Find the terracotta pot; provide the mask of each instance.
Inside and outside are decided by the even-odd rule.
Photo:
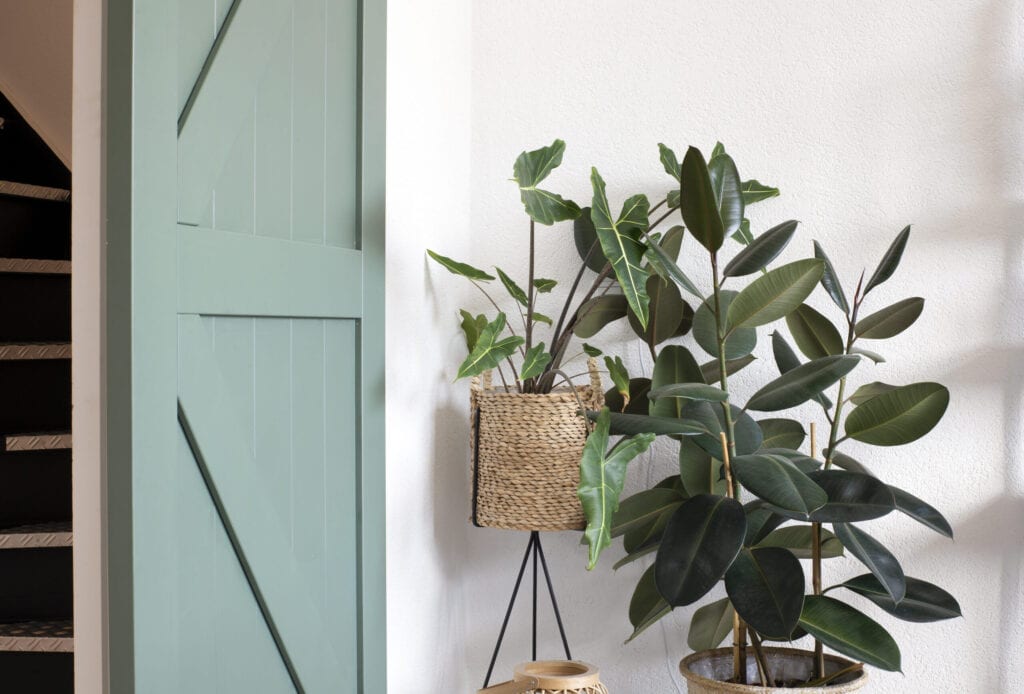
[[[768,694],[772,693],[827,694],[843,694],[861,689],[868,679],[867,673],[863,668],[839,677],[827,686],[794,688],[761,686],[756,662],[752,648],[747,647],[747,681],[755,684],[740,684],[727,682],[733,675],[733,655],[731,647],[698,652],[683,659],[680,664],[680,672],[688,680],[688,694]],[[770,672],[777,681],[804,682],[812,679],[814,652],[795,649],[767,647],[764,650]],[[829,675],[851,666],[853,662],[838,656],[825,654],[825,674]]]

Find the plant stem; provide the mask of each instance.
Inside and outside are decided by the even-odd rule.
[[[527,304],[525,348],[528,353],[532,345],[532,339],[533,317],[535,297],[534,278],[535,252],[535,222],[531,217],[530,222],[529,245],[529,260],[528,283],[527,291],[528,293],[528,302]],[[532,390],[531,385],[535,380],[530,378],[528,383],[524,383],[524,387],[528,392]]]
[[[660,217],[654,221],[649,224],[648,228],[648,232],[654,228],[667,218],[674,212],[679,208],[673,207],[667,211]]]
[[[749,633],[751,642],[755,653],[755,659],[757,663],[762,686],[775,688],[776,684],[774,679],[769,671],[767,659],[763,651],[761,639],[758,636],[752,629]]]
[[[588,251],[587,255],[583,260],[564,303],[561,313],[552,336],[552,344],[557,342],[562,332],[562,328],[575,295],[584,273],[587,268],[587,262],[600,243],[596,240]]]
[[[538,392],[547,392],[554,379],[553,371],[560,367],[562,358],[572,336],[574,328],[579,318],[579,308],[586,304],[595,295],[601,284],[611,273],[612,269],[610,265],[606,265],[604,269],[599,273],[591,287],[581,301],[579,306],[566,325],[564,330],[553,344],[551,349],[552,358],[547,367],[538,388]]]

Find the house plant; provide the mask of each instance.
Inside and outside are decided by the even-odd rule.
[[[465,278],[481,291],[495,311],[490,316],[460,311],[468,354],[456,373],[458,378],[472,377],[471,399],[473,467],[473,519],[476,525],[525,530],[562,530],[583,528],[583,514],[575,493],[579,480],[578,461],[589,430],[579,410],[600,407],[604,400],[594,359],[601,351],[585,343],[579,356],[588,355],[588,373],[569,375],[562,368],[576,357],[570,353],[574,337],[593,333],[601,323],[603,302],[597,301],[622,280],[614,248],[602,249],[603,240],[577,238],[583,253],[574,279],[557,313],[541,313],[543,300],[557,285],[556,280],[539,277],[536,270],[537,225],[549,226],[581,217],[579,205],[539,186],[561,163],[566,144],[558,139],[549,146],[519,154],[512,171],[528,220],[527,282],[522,286],[500,267],[494,268],[494,274],[428,250],[429,257],[451,272]],[[513,316],[510,320],[489,287],[497,280],[507,293]],[[635,318],[641,331],[648,327],[645,311]],[[588,267],[595,271],[597,276],[582,284]],[[589,375],[589,384],[575,383],[575,378]],[[496,373],[501,385],[494,388],[492,373]],[[549,340],[540,339],[546,330]]]
[[[656,258],[654,271],[697,299],[692,332],[697,346],[715,358],[702,367],[684,345],[650,346],[654,372],[643,396],[647,413],[632,405],[641,397],[639,382],[629,401],[588,413],[596,424],[581,458],[580,498],[586,514],[590,569],[614,537],[622,535],[627,554],[619,565],[653,554],[655,560],[639,581],[628,609],[635,637],[676,607],[697,603],[723,579],[727,597],[700,607],[693,616],[688,643],[697,652],[680,664],[692,692],[757,691],[813,686],[841,692],[860,688],[866,679],[861,663],[887,670],[900,670],[900,648],[880,624],[839,598],[845,592],[857,593],[898,618],[921,623],[960,616],[957,600],[937,586],[905,575],[896,557],[860,525],[896,510],[951,538],[950,524],[928,503],[875,477],[870,468],[840,450],[847,439],[882,447],[908,444],[931,431],[945,412],[949,392],[936,382],[895,386],[871,380],[854,390],[852,381],[883,358],[862,345],[901,334],[922,314],[923,298],[909,298],[863,316],[869,294],[895,273],[910,235],[907,227],[897,237],[869,279],[862,277],[850,299],[823,249],[815,242],[813,257],[767,269],[793,237],[798,223],[786,221],[753,238],[744,216],[745,206],[773,190],[752,181],[743,183],[730,156],[718,144],[709,160],[691,146],[681,163],[670,149],[660,146],[665,171],[678,182],[659,205],[678,215],[706,258],[710,290],[705,294],[662,248],[652,230],[668,216],[620,216],[610,231],[638,258]],[[648,447],[656,436],[668,440],[680,472],[619,503],[630,451]],[[803,364],[778,327],[771,335],[778,374],[742,400],[731,386],[731,376],[751,363],[759,328],[783,321],[798,348],[809,360]],[[819,404],[830,427],[821,454],[800,451],[807,437],[802,423],[776,414],[813,400]],[[821,561],[845,551],[862,561],[868,572],[827,588],[821,585]],[[804,302],[819,283],[840,312],[842,329]],[[807,634],[816,640],[815,652],[770,648],[765,641],[790,641]],[[640,262],[631,263],[629,289],[645,286],[652,276]],[[595,212],[605,186],[594,171]],[[730,236],[739,241],[739,250],[726,262]],[[648,296],[647,316],[654,323],[658,309]],[[853,660],[824,656],[824,645]],[[631,309],[644,299],[623,292]],[[606,224],[605,214],[594,212],[594,227]],[[714,650],[732,632],[732,648]],[[806,576],[800,559],[811,561],[811,577]],[[609,437],[623,436],[609,452]],[[757,421],[751,413],[770,413]],[[743,289],[735,285],[754,276]]]

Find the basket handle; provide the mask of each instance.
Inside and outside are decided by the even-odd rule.
[[[522,694],[536,689],[539,685],[538,680],[534,677],[528,677],[521,680],[510,681],[479,690],[477,694]]]

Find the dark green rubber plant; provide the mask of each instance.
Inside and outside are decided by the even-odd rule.
[[[663,200],[651,207],[643,195],[630,197],[616,218],[608,204],[603,180],[594,169],[592,210],[576,220],[578,249],[588,249],[587,239],[599,239],[602,259],[587,250],[583,263],[598,273],[612,267],[622,289],[589,299],[594,308],[574,328],[590,336],[617,319],[628,318],[652,359],[651,378],[630,378],[620,359],[606,358],[617,382],[603,411],[588,413],[596,423],[581,464],[580,498],[586,514],[590,569],[613,537],[621,537],[626,554],[616,568],[648,555],[655,559],[637,584],[628,610],[635,637],[677,607],[697,603],[723,580],[727,597],[698,608],[692,619],[688,642],[695,651],[718,647],[732,631],[736,649],[753,648],[764,683],[775,684],[762,650],[762,641],[790,641],[808,634],[816,640],[817,670],[823,645],[860,662],[891,671],[900,670],[900,648],[874,619],[840,599],[845,592],[863,596],[889,614],[908,621],[929,622],[960,616],[958,601],[941,588],[905,574],[893,553],[866,531],[862,523],[897,511],[950,538],[950,524],[928,503],[879,479],[869,467],[840,450],[848,440],[881,447],[908,444],[927,434],[942,418],[950,398],[946,388],[936,383],[887,384],[869,376],[882,357],[873,351],[876,342],[901,334],[921,315],[924,299],[911,297],[865,314],[873,290],[894,276],[909,238],[909,227],[901,231],[871,276],[848,295],[824,249],[815,241],[811,258],[773,264],[795,235],[798,222],[785,221],[754,237],[745,215],[746,207],[779,192],[754,180],[742,181],[730,156],[717,144],[710,159],[691,146],[680,163],[673,151],[661,144],[661,163],[675,182]],[[678,457],[679,473],[619,502],[626,465],[657,436],[667,442],[657,449]],[[732,389],[731,376],[754,362],[752,351],[768,329],[776,372],[743,399]],[[821,406],[828,428],[821,451],[803,450],[808,435],[802,423],[783,413],[809,401]],[[821,561],[847,552],[863,564],[867,572],[823,590]],[[705,291],[680,269],[677,258],[684,235],[692,236],[706,262]],[[836,321],[805,303],[819,284],[835,307]],[[654,229],[674,216],[679,223],[660,236]],[[693,353],[706,351],[712,360],[701,365]],[[692,329],[692,348],[679,342]],[[812,576],[806,576],[802,560],[810,561]],[[623,437],[606,453],[609,438]],[[682,296],[694,298],[694,311]],[[814,679],[826,682],[819,668]]]

